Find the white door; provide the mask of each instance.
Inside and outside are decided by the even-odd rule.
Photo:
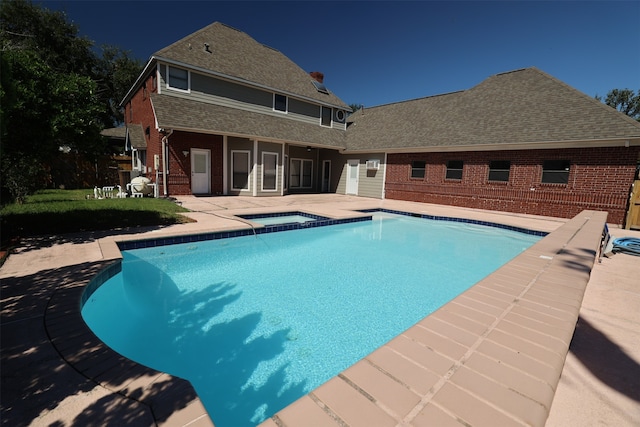
[[[193,194],[210,194],[210,150],[195,149],[191,149],[191,190]]]
[[[358,184],[359,162],[358,158],[353,160],[348,160],[347,165],[347,175],[346,190],[346,194],[357,195],[358,191]]]

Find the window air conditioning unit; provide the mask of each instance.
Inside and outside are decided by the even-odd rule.
[[[369,170],[378,170],[380,165],[380,161],[378,160],[367,160],[366,163],[366,169]]]

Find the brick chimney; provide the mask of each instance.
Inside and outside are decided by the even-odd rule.
[[[314,72],[310,72],[310,76],[315,80],[320,83],[323,83],[324,75],[323,73],[316,71],[312,71]]]

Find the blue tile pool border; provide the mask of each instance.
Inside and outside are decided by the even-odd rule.
[[[380,208],[358,210],[358,212],[367,213],[383,212],[406,216],[432,220],[456,222],[493,227],[522,233],[535,236],[542,237],[547,236],[548,232],[533,230],[524,228],[486,221],[452,217],[423,214]]]
[[[103,269],[95,276],[91,280],[86,286],[83,291],[81,297],[80,305],[81,309],[87,301],[98,288],[108,280],[117,274],[121,272],[122,268],[121,260],[117,260],[107,267]]]
[[[330,219],[315,215],[317,217],[326,219],[320,219],[303,223],[292,223],[268,225],[263,227],[249,228],[237,230],[175,236],[168,237],[117,242],[118,247],[121,251],[178,244],[230,238],[294,230],[350,223],[366,221],[371,221],[373,217],[366,215],[359,217],[340,219]]]
[[[288,211],[286,212],[265,213],[253,214],[248,214],[236,215],[237,217],[249,220],[254,219],[269,218],[278,217],[293,216],[297,215],[301,216],[315,220],[330,220],[330,218],[300,211]]]
[[[274,216],[299,215],[315,218],[316,220],[303,223],[293,223],[277,224],[261,227],[249,228],[237,230],[205,233],[125,241],[117,242],[118,248],[122,251],[178,244],[230,238],[270,233],[341,224],[366,221],[372,220],[372,216],[368,216],[340,219],[332,219],[303,212],[295,211],[291,212],[285,212],[242,215],[243,220],[251,216],[255,218]],[[388,209],[380,208],[375,208],[356,211],[365,214],[379,212],[389,213],[418,218],[442,221],[447,221],[480,225],[503,229],[541,237],[547,236],[547,232],[534,230],[492,222],[462,218],[422,214]]]

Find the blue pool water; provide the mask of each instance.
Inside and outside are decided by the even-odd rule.
[[[253,218],[249,220],[260,224],[267,225],[281,224],[290,223],[303,223],[317,220],[316,219],[298,214],[292,214],[294,215],[280,216],[267,217],[259,218]]]
[[[490,227],[377,213],[371,221],[193,243],[123,251],[122,271],[103,284],[86,302],[81,313],[89,326],[108,345],[133,361],[190,380],[217,427],[255,425],[334,376],[450,300],[536,242],[541,237]]]

